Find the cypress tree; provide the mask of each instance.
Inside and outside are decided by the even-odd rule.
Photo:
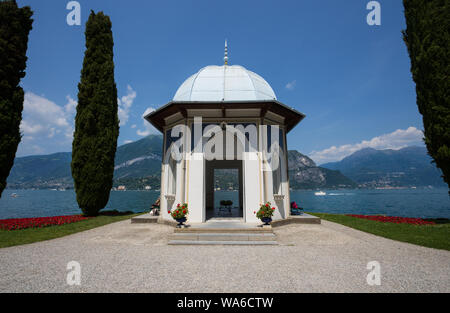
[[[100,210],[104,208],[108,202],[111,188],[113,184],[114,164],[119,128],[117,92],[114,76],[112,24],[109,17],[101,12],[95,14],[92,10],[85,29],[86,48],[80,82],[78,86],[79,91],[72,156],[72,173],[78,204],[85,215],[96,216]]]
[[[432,157],[438,168],[442,169],[444,181],[450,186],[450,54],[450,2],[446,0],[403,0],[407,27],[403,34],[411,61],[411,73],[416,84],[417,102],[418,108],[423,117],[425,141],[429,155]]]
[[[18,146],[21,140],[20,127],[22,116],[24,97],[24,91],[19,85],[21,78],[25,77],[26,62],[27,60],[26,54],[28,43],[28,36],[31,29],[33,21],[31,17],[33,13],[29,7],[18,8],[16,1],[0,1],[0,197],[6,186],[6,181],[14,162],[15,157]]]

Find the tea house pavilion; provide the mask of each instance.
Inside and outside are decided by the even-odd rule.
[[[147,115],[145,119],[163,133],[164,141],[161,180],[161,219],[172,220],[168,211],[176,208],[178,203],[189,203],[188,223],[202,223],[219,218],[236,218],[245,223],[258,223],[255,213],[263,203],[270,202],[276,209],[273,220],[289,218],[290,210],[289,184],[286,134],[290,131],[304,118],[303,114],[278,101],[276,95],[267,81],[257,74],[239,65],[228,65],[227,47],[225,53],[225,64],[221,66],[212,65],[204,67],[184,81],[177,91],[172,101]],[[216,192],[214,174],[219,168],[222,173],[235,172],[239,186],[235,192],[235,201],[229,210],[223,210],[215,197]]]

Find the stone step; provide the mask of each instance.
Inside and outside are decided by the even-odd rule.
[[[194,241],[211,241],[215,242],[224,241],[229,241],[233,242],[240,241],[249,241],[253,242],[258,241],[258,242],[265,241],[276,241],[276,235],[273,233],[246,233],[228,232],[218,233],[214,232],[210,233],[205,233],[201,232],[195,233],[175,233],[170,236],[169,240]]]
[[[275,241],[208,241],[188,240],[170,240],[168,244],[171,245],[244,245],[249,246],[249,245],[253,246],[270,245],[277,245],[279,244]]]
[[[175,228],[175,233],[251,233],[255,234],[262,233],[273,233],[273,230],[271,226],[260,227],[256,226],[252,227],[246,226],[245,224],[241,225],[222,225],[218,223],[214,223],[216,224],[191,225],[187,227],[179,228]]]

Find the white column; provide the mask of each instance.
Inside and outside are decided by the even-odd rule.
[[[196,223],[201,223],[205,221],[205,174],[204,172],[205,168],[203,156],[203,153],[192,153],[189,161],[187,167],[188,171],[188,175],[187,180],[188,181],[187,192],[188,197],[187,199],[189,207],[189,214],[188,218],[189,222]]]
[[[258,131],[259,139],[258,150],[260,155],[261,165],[260,171],[261,175],[261,187],[262,191],[261,198],[261,204],[267,202],[268,197],[267,196],[267,192],[268,184],[266,168],[267,166],[267,161],[265,158],[265,154],[262,152],[267,150],[266,146],[267,131],[265,127],[261,124],[259,125],[258,126]]]
[[[161,171],[160,193],[160,218],[166,220],[172,219],[171,218],[171,217],[168,213],[169,207],[165,197],[167,193],[166,194],[167,176],[168,171],[167,168],[168,166],[165,161],[166,147],[166,130],[164,130],[163,133],[163,145]]]
[[[283,218],[287,218],[288,216],[289,204],[289,192],[288,185],[287,168],[286,159],[283,154],[280,158],[280,171],[281,189],[280,194],[284,196],[283,200],[281,201],[275,202],[276,205],[278,210],[276,216],[281,219]]]
[[[290,205],[291,201],[290,200],[290,188],[289,179],[288,156],[287,137],[286,132],[286,128],[284,128],[283,131],[284,141],[284,145],[283,149],[285,154],[283,160],[283,162],[284,168],[282,173],[284,174],[286,178],[283,184],[283,192],[285,196],[284,201],[285,209],[285,213],[284,217],[289,218],[291,214],[290,213],[291,208]]]
[[[169,219],[171,218],[168,213],[169,208],[165,197],[166,193],[166,187],[167,175],[166,177],[167,169],[167,165],[163,163],[161,166],[161,173],[160,194],[160,216],[164,219]]]
[[[261,199],[261,191],[262,177],[260,169],[260,159],[257,152],[244,152],[243,171],[244,197],[244,218],[247,223],[256,223],[259,221],[253,211],[258,211],[260,205]]]
[[[177,162],[176,167],[176,188],[175,201],[173,207],[174,208],[176,208],[177,204],[184,202],[183,191],[184,193],[184,181],[183,183],[184,177],[183,172],[184,172],[183,168],[184,160],[181,160]]]

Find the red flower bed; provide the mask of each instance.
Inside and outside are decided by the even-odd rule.
[[[37,218],[28,218],[12,219],[0,220],[0,230],[19,230],[29,228],[40,228],[57,225],[61,225],[73,223],[88,219],[88,218],[84,217],[80,215],[74,215],[70,216],[45,217]]]
[[[364,219],[387,223],[405,224],[422,225],[435,225],[435,223],[430,221],[426,221],[422,219],[418,218],[393,217],[387,216],[376,216],[360,215],[356,215],[348,214],[347,216]]]

